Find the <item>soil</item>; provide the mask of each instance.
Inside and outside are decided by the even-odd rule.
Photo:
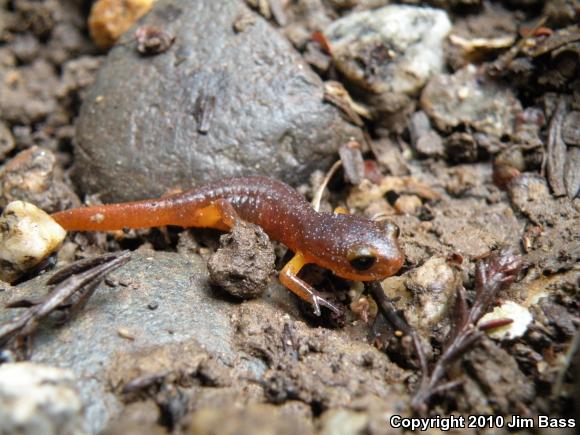
[[[495,415],[529,417],[578,418],[580,391],[578,345],[580,314],[580,138],[580,57],[578,49],[580,8],[575,2],[558,0],[493,2],[466,0],[428,2],[447,11],[453,26],[445,47],[446,75],[433,78],[423,93],[405,97],[405,116],[360,120],[370,141],[362,146],[362,182],[354,186],[338,172],[321,202],[324,211],[341,205],[367,217],[386,216],[401,228],[400,243],[407,259],[399,275],[382,282],[399,315],[415,328],[431,368],[440,357],[455,326],[457,286],[465,289],[467,307],[479,299],[476,262],[505,246],[521,255],[523,264],[513,285],[501,288],[488,308],[513,300],[530,312],[533,319],[520,337],[501,339],[483,337],[451,363],[444,379],[455,383],[433,394],[423,407],[411,407],[411,400],[421,383],[422,369],[409,332],[389,323],[361,284],[346,282],[319,268],[308,268],[302,276],[345,311],[344,316],[313,316],[311,310],[270,279],[275,255],[278,270],[289,257],[283,246],[267,242],[261,230],[244,224],[220,239],[220,232],[170,228],[100,234],[71,234],[58,256],[57,269],[77,259],[124,248],[135,250],[135,278],[115,273],[102,294],[73,320],[59,327],[46,326],[38,343],[39,360],[55,365],[86,366],[77,375],[100,384],[83,383],[81,396],[102,395],[103,410],[86,416],[88,432],[139,433],[271,433],[393,433],[388,416]],[[75,122],[84,98],[106,56],[91,40],[86,26],[91,2],[79,0],[0,0],[0,204],[23,198],[50,212],[100,200],[72,183],[69,176],[75,160]],[[373,113],[385,113],[385,96],[365,94],[338,72],[323,40],[310,36],[340,17],[389,3],[378,1],[297,1],[247,1],[289,40],[321,79],[340,82]],[[121,320],[135,329],[118,333],[127,338],[106,343],[107,357],[93,359],[98,370],[87,369],[96,346],[74,340],[102,339],[88,334],[92,326]],[[186,292],[189,287],[205,292],[196,300],[200,313],[180,307],[177,295],[171,306],[181,316],[200,316],[200,323],[186,323],[163,312],[164,295],[168,287]],[[45,283],[34,270],[20,290],[7,284],[0,287],[0,301],[47,292]],[[477,107],[469,107],[468,100],[440,100],[455,86],[482,94]],[[323,174],[315,170],[309,182],[295,187],[311,200]],[[141,325],[149,339],[125,345]],[[155,344],[154,325],[168,331],[168,339]],[[107,305],[117,298],[136,307],[116,310]],[[208,284],[206,261],[216,287],[226,287],[235,299]],[[4,309],[0,319],[6,320],[18,311]],[[186,275],[190,260],[197,278]],[[170,251],[156,258],[152,251]],[[3,359],[18,358],[8,351]]]

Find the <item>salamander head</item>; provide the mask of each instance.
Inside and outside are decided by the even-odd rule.
[[[401,267],[404,260],[404,256],[398,245],[399,228],[395,224],[388,222],[376,222],[360,216],[341,214],[325,214],[326,224],[316,230],[323,232],[322,237],[316,237],[317,241],[316,245],[306,250],[317,255],[312,257],[313,262],[331,270],[337,275],[347,279],[362,281],[379,280],[395,274]]]

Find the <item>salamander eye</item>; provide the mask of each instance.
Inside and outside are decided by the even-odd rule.
[[[366,246],[355,246],[348,251],[347,258],[351,266],[355,269],[359,271],[364,271],[370,269],[375,263],[377,259],[376,254],[373,252],[374,250]]]

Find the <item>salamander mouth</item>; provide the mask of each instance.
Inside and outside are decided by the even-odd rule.
[[[388,276],[390,276],[394,275],[400,270],[403,265],[404,261],[404,256],[400,250],[399,251],[399,255],[395,258],[390,259],[389,262]]]

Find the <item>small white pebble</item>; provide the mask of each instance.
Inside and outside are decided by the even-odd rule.
[[[9,282],[13,282],[25,272],[38,264],[58,249],[66,235],[66,231],[45,212],[32,204],[19,201],[15,201],[8,204],[0,217],[0,258],[2,265],[0,269],[0,279]]]
[[[134,341],[136,337],[135,336],[129,329],[123,327],[119,327],[117,330],[117,335],[118,333],[119,337],[132,341]]]
[[[457,94],[459,99],[461,100],[465,100],[469,97],[470,91],[468,87],[462,87],[458,90]]]
[[[526,331],[529,325],[532,321],[532,316],[528,309],[512,301],[507,301],[482,317],[478,323],[480,325],[494,320],[505,319],[511,319],[513,322],[507,325],[489,330],[487,333],[491,338],[499,340],[512,339],[522,336]]]

